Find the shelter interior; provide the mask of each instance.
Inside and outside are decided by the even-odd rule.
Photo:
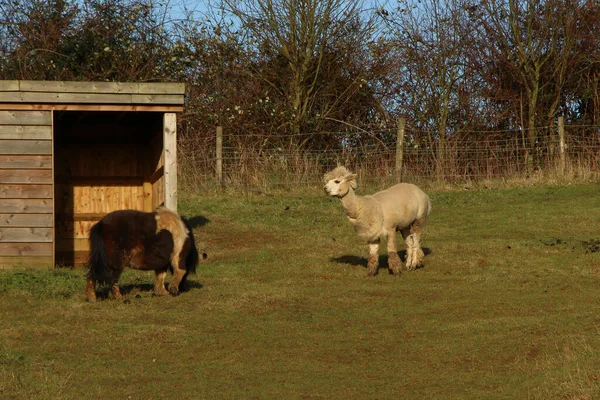
[[[54,131],[54,185],[55,257],[56,265],[78,265],[84,262],[89,251],[88,236],[90,227],[106,213],[120,209],[132,209],[150,211],[164,203],[163,116],[163,112],[101,111],[54,111],[53,121]]]

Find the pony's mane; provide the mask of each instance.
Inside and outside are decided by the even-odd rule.
[[[334,179],[343,178],[351,174],[351,173],[346,167],[342,166],[339,166],[334,169],[324,174],[324,182],[326,183],[331,180]]]

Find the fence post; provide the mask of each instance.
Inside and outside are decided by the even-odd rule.
[[[405,118],[398,118],[397,134],[396,149],[395,170],[396,182],[398,183],[402,182],[402,175],[403,153],[403,146],[405,131],[405,126],[406,122]]]
[[[216,128],[216,181],[218,188],[222,188],[223,184],[223,168],[222,164],[223,160],[222,155],[223,133],[223,129],[221,125]]]
[[[559,145],[560,163],[560,167],[561,175],[564,176],[565,174],[566,165],[565,144],[564,116],[558,116],[558,127]]]

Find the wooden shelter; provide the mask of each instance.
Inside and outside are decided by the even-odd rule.
[[[177,83],[133,83],[22,81],[0,81],[0,268],[27,267],[51,267],[55,265],[79,265],[86,260],[89,248],[87,239],[90,227],[106,213],[121,209],[151,210],[161,205],[177,210],[176,113],[183,111],[185,85]]]

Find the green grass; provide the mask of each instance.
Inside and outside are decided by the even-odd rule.
[[[128,271],[121,278],[125,301],[84,302],[81,295],[84,285],[83,271],[0,271],[0,397],[4,399],[169,399],[238,398],[283,399],[594,399],[600,397],[600,214],[598,185],[491,190],[431,191],[433,210],[425,230],[424,247],[429,249],[424,268],[395,277],[382,268],[375,278],[366,278],[366,246],[357,239],[338,202],[318,192],[241,196],[183,194],[179,211],[192,218],[198,243],[210,256],[192,279],[192,288],[178,297],[159,298],[151,296],[153,274]]]

